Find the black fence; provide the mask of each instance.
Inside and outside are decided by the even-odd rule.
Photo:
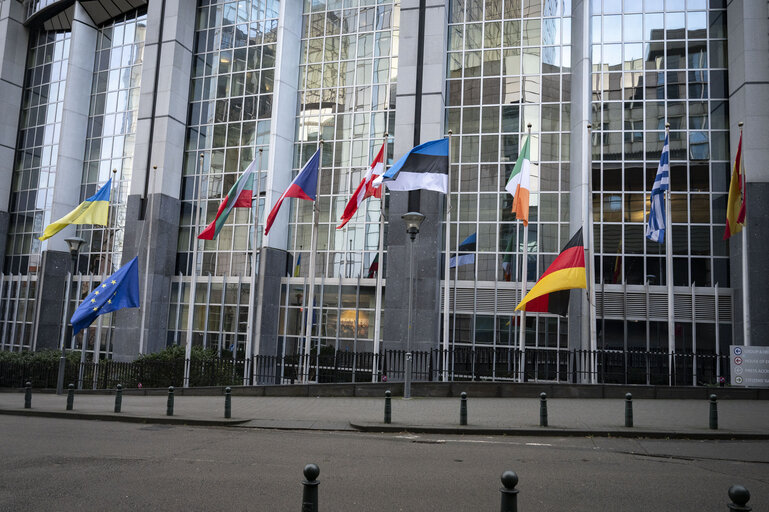
[[[560,349],[528,348],[523,351],[511,348],[458,348],[447,352],[437,349],[412,353],[412,381],[479,381],[550,382],[667,385],[685,386],[718,385],[720,376],[729,381],[729,363],[727,355],[695,354],[670,354],[666,352],[601,350],[587,351]],[[125,388],[181,386],[209,386],[275,384],[291,384],[301,382],[333,383],[399,381],[404,380],[407,353],[401,350],[386,350],[380,353],[331,351],[308,355],[256,356],[249,359],[234,359],[186,360],[117,362],[108,360],[82,363],[66,361],[64,383],[76,383],[80,389],[110,389],[121,383]],[[29,380],[35,388],[56,388],[59,361],[29,363],[0,362],[0,387],[22,387]]]

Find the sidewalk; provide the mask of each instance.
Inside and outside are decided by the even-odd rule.
[[[75,394],[74,411],[66,411],[66,395],[32,393],[32,409],[24,409],[24,393],[0,393],[0,414],[37,415],[101,420],[259,428],[323,430],[356,430],[372,432],[413,432],[451,434],[589,436],[648,437],[769,439],[769,402],[752,400],[724,400],[718,402],[719,430],[709,430],[709,402],[705,400],[653,400],[637,399],[633,400],[634,428],[624,428],[624,400],[567,398],[547,399],[549,427],[539,427],[539,398],[468,398],[468,426],[459,426],[460,400],[455,398],[414,398],[408,401],[395,396],[392,400],[392,424],[383,424],[384,398],[262,397],[232,396],[232,419],[224,419],[224,396],[175,396],[174,417],[166,417],[166,396],[145,396],[123,395],[122,413],[114,414],[114,395]]]

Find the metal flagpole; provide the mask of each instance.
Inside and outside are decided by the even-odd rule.
[[[306,315],[305,332],[305,339],[303,357],[304,366],[303,373],[303,382],[309,382],[309,373],[312,331],[312,320],[314,308],[314,286],[316,262],[319,217],[318,212],[318,187],[316,187],[316,197],[313,203],[313,226],[311,236],[311,256],[309,268],[309,275],[308,306]],[[322,167],[322,153],[324,141],[321,138],[320,143],[319,167],[316,179],[318,184],[320,181],[320,170]]]
[[[254,212],[254,219],[252,247],[251,275],[249,293],[249,313],[246,344],[244,358],[248,361],[253,361],[254,344],[256,347],[256,353],[259,354],[259,344],[261,331],[260,327],[261,321],[261,309],[263,284],[261,267],[259,273],[260,279],[257,284],[257,269],[261,262],[261,258],[257,257],[262,247],[257,248],[257,238],[259,234],[259,219],[261,176],[263,149],[259,148],[257,169],[254,174],[256,183],[255,193],[252,197],[252,204],[255,200],[255,206],[251,205]],[[256,368],[249,369],[249,365],[244,362],[244,385],[249,385],[249,371],[254,375]],[[260,289],[259,298],[259,306],[254,305],[257,296],[256,289],[258,285]],[[234,351],[237,352],[237,344]]]
[[[374,343],[373,347],[374,357],[374,368],[372,368],[372,382],[376,382],[379,378],[378,373],[381,363],[379,357],[381,338],[382,294],[382,277],[384,265],[383,258],[383,249],[385,210],[385,188],[383,187],[380,201],[379,234],[377,258],[378,263],[376,279],[375,316]],[[388,138],[388,133],[384,133],[384,146],[382,175],[386,172],[387,168],[388,154],[387,144]]]
[[[592,155],[590,149],[590,145],[588,145],[587,158],[588,163],[587,174],[587,204],[584,235],[587,242],[587,279],[588,306],[589,312],[588,316],[589,322],[590,349],[591,383],[596,384],[598,380],[597,361],[597,335],[596,328],[597,318],[596,311],[597,303],[595,271],[595,260],[593,212],[592,190],[593,192],[591,163]],[[592,125],[588,124],[588,140],[589,144],[591,140],[591,131]]]
[[[448,379],[449,345],[449,286],[450,264],[450,225],[451,203],[451,146],[452,132],[450,129],[448,132],[448,174],[447,181],[445,230],[444,280],[443,330],[443,348],[442,353],[443,374],[442,379],[445,383]]]
[[[743,316],[743,334],[744,338],[743,343],[746,347],[751,345],[751,332],[749,292],[748,261],[748,245],[747,222],[747,214],[742,229],[742,253],[741,257],[742,275],[742,294]],[[747,179],[745,171],[746,166],[743,164],[744,160],[744,155],[741,150],[740,155],[740,167],[739,171],[742,175],[743,182],[742,185],[742,198],[743,204],[747,205]],[[739,122],[738,125],[740,129],[740,141],[742,141],[743,129],[743,122]]]
[[[149,223],[145,262],[144,288],[141,306],[141,320],[139,346],[139,354],[144,354],[144,345],[146,318],[147,308],[148,310],[147,298],[149,283],[149,267],[151,246],[152,226],[152,221],[154,213],[154,198],[150,199],[148,191],[146,200],[150,202],[150,213],[149,218],[145,215],[145,227]],[[153,166],[152,170],[150,191],[154,191],[155,179],[157,172],[157,166]],[[138,243],[142,243],[143,236],[139,238]],[[142,229],[142,236],[144,230],[144,226]]]
[[[519,338],[519,376],[520,382],[524,382],[525,372],[525,348],[526,326],[526,313],[524,308],[520,313]],[[521,263],[521,302],[527,293],[527,288],[528,274],[527,270],[528,248],[528,226],[524,224],[523,231],[523,243]],[[530,145],[531,131],[532,123],[527,123],[528,137],[527,141]],[[517,219],[520,226],[521,220]]]
[[[199,222],[201,206],[200,204],[203,178],[202,175],[204,154],[200,153],[198,172],[199,177],[197,195],[195,204],[196,208],[195,223],[190,235],[193,243],[193,259],[192,263],[187,325],[185,353],[184,387],[189,387],[191,358],[192,338],[196,285],[198,250],[198,242],[197,235],[199,228]]]
[[[669,374],[669,385],[672,385],[673,375],[673,357],[675,350],[675,329],[674,306],[673,271],[672,248],[672,220],[671,197],[672,180],[669,173],[669,182],[665,197],[666,208],[665,229],[665,238],[666,276],[668,307],[668,340],[669,364],[668,368]],[[669,132],[670,124],[666,122],[665,127],[666,138],[669,142]]]

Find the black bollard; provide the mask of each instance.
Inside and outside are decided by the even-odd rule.
[[[70,411],[73,410],[74,398],[74,384],[69,384],[68,386],[68,390],[66,404],[66,410]]]
[[[25,391],[24,408],[26,409],[30,409],[31,407],[32,393],[31,385],[32,387],[31,382],[27,381],[25,387]]]
[[[548,425],[547,399],[547,395],[544,392],[540,394],[540,427],[547,427]]]
[[[224,417],[229,419],[230,417],[231,419],[231,388],[226,386],[225,391],[225,402]]]
[[[173,416],[174,410],[174,387],[169,385],[168,392],[167,406],[167,410],[166,412],[167,416]]]
[[[517,512],[517,495],[519,491],[515,487],[518,482],[518,477],[515,472],[508,470],[501,475],[501,481],[504,486],[500,489],[501,495],[501,505],[500,512]]]
[[[392,411],[391,404],[391,391],[387,390],[385,393],[384,419],[384,424],[390,424],[391,422]]]
[[[117,384],[116,390],[114,410],[115,413],[119,413],[121,412],[122,404],[122,386],[121,384]]]
[[[710,397],[709,425],[709,429],[718,429],[718,418],[717,401],[717,397],[715,394],[711,394]]]
[[[319,473],[319,467],[315,464],[307,464],[304,469],[303,472],[306,479],[303,483],[302,512],[318,512],[318,489],[319,483],[317,480]]]
[[[462,392],[460,396],[461,397],[460,406],[460,425],[468,425],[467,416],[467,392]]]
[[[633,415],[632,396],[631,392],[625,395],[626,400],[625,401],[625,427],[633,427]]]
[[[748,506],[747,503],[750,498],[750,493],[744,486],[738,485],[733,485],[729,488],[728,493],[729,497],[732,502],[728,506],[729,511],[748,512],[752,510],[752,507]]]

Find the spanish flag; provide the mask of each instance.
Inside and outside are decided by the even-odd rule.
[[[723,239],[726,240],[741,231],[745,223],[746,210],[745,183],[745,173],[744,164],[741,156],[742,134],[741,132],[730,184],[727,207],[727,216],[725,232]]]
[[[568,313],[569,295],[568,289],[579,288],[587,288],[584,249],[582,228],[580,228],[545,272],[516,308],[516,310],[523,310],[529,312],[538,312],[553,313],[564,316]]]
[[[45,229],[43,235],[38,239],[45,240],[53,236],[70,224],[75,224],[80,225],[85,224],[108,225],[108,215],[111,186],[111,177],[95,194],[81,203],[73,210],[65,216],[58,220],[48,225]]]

